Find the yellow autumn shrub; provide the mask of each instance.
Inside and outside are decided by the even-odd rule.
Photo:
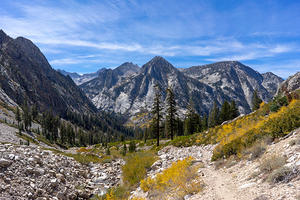
[[[202,187],[201,182],[197,178],[197,171],[198,167],[191,165],[194,158],[188,157],[188,158],[174,162],[171,166],[155,176],[154,178],[149,177],[141,181],[140,187],[144,192],[148,192],[153,195],[156,195],[156,198],[178,197],[182,197],[187,194],[196,193],[200,191]]]
[[[242,151],[246,148],[251,147],[256,141],[270,135],[274,139],[285,135],[292,130],[300,126],[300,100],[293,99],[288,106],[284,106],[280,108],[278,112],[274,112],[270,113],[267,110],[268,104],[262,104],[260,109],[255,112],[248,115],[242,117],[230,123],[210,129],[206,137],[219,143],[214,150],[212,160],[216,160],[224,157],[227,158],[233,155],[240,156]],[[267,112],[269,115],[266,115]]]

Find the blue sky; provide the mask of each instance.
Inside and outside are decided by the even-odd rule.
[[[53,68],[58,68],[73,72],[85,73],[95,71],[103,67],[115,67],[127,61],[131,61],[141,66],[153,57],[159,55],[164,57],[177,67],[186,67],[226,60],[238,60],[260,72],[271,71],[285,78],[300,70],[300,1],[251,0],[247,1],[237,0],[142,0],[93,0],[71,0],[53,1],[1,0],[0,13],[0,28],[12,37],[23,36],[32,40],[43,51]]]

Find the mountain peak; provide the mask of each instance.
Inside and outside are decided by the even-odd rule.
[[[166,59],[160,56],[156,56],[154,57],[149,61],[152,62],[168,62]]]
[[[0,30],[0,45],[7,39],[10,37],[1,29]]]
[[[2,38],[2,36],[7,36],[5,32],[1,29],[0,30],[0,38]]]

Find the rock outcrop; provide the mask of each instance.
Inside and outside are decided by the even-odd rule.
[[[297,73],[291,76],[286,80],[282,83],[278,89],[277,94],[285,93],[289,93],[298,89],[300,89],[300,72],[297,72]]]

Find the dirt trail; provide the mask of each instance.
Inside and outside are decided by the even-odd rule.
[[[197,200],[195,199],[202,200],[200,199],[207,200],[249,200],[253,199],[253,195],[249,192],[245,191],[246,190],[241,191],[238,184],[235,181],[232,174],[228,173],[221,169],[217,170],[215,168],[210,161],[211,156],[211,152],[209,152],[203,151],[203,155],[205,167],[201,169],[201,173],[203,174],[202,179],[205,185],[203,192],[190,198],[190,200]]]
[[[291,132],[290,136],[268,146],[267,149],[262,158],[251,161],[243,160],[240,161],[228,168],[221,168],[217,170],[210,160],[212,155],[212,149],[203,149],[202,153],[203,157],[204,168],[201,168],[200,174],[205,186],[201,193],[191,196],[188,200],[253,200],[257,199],[264,200],[299,200],[300,196],[300,176],[287,183],[282,183],[270,184],[266,181],[263,181],[264,175],[257,175],[253,176],[257,171],[258,173],[260,163],[263,157],[269,157],[274,154],[284,156],[287,158],[287,162],[286,166],[300,167],[300,144],[296,145],[290,145],[292,141],[300,140],[300,128]]]

